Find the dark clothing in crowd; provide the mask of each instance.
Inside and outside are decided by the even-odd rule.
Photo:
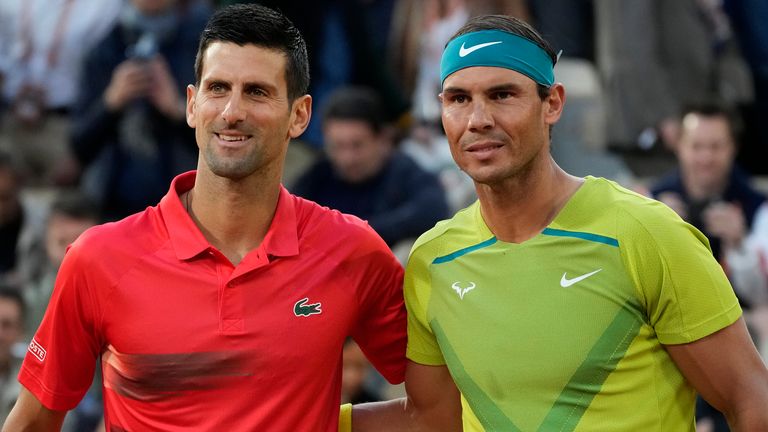
[[[723,201],[738,205],[742,210],[746,219],[748,230],[752,225],[753,219],[760,205],[765,201],[765,197],[753,188],[750,184],[748,176],[742,171],[735,168],[731,173],[727,188],[717,200],[710,200],[698,202],[691,199],[685,189],[679,169],[663,178],[651,189],[652,197],[657,198],[665,192],[673,192],[678,194],[688,207],[688,222],[703,232],[709,240],[713,254],[718,259],[722,259],[720,239],[709,234],[704,228],[704,224],[702,220],[704,210],[715,201]]]
[[[337,176],[329,162],[324,159],[315,164],[297,182],[292,189],[293,193],[334,209],[357,216],[368,221],[372,228],[391,246],[402,240],[416,237],[430,228],[438,221],[448,216],[448,208],[442,187],[435,176],[421,169],[413,160],[401,153],[395,152],[389,161],[378,175],[362,183],[356,184],[348,183]]]
[[[166,192],[167,186],[176,174],[195,168],[197,151],[193,130],[182,120],[173,120],[166,117],[147,101],[139,100],[119,112],[109,112],[102,100],[116,67],[131,56],[137,55],[134,49],[142,36],[140,31],[120,20],[117,24],[86,58],[83,68],[81,90],[73,115],[72,145],[77,158],[87,170],[83,186],[86,192],[101,203],[103,216],[107,220],[118,219],[139,211],[159,201]],[[193,65],[200,34],[210,14],[210,8],[197,6],[188,8],[180,15],[174,28],[157,41],[157,52],[165,58],[178,87],[180,96],[184,96],[186,86],[195,82]]]

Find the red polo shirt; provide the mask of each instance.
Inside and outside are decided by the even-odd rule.
[[[91,383],[97,357],[103,357],[105,418],[108,430],[285,431],[336,431],[340,393],[342,345],[351,334],[380,372],[392,383],[402,382],[404,376],[406,329],[402,290],[402,269],[385,244],[366,223],[354,217],[324,208],[281,189],[275,216],[263,242],[235,267],[207,241],[183,208],[178,195],[193,187],[194,171],[177,176],[160,204],[121,221],[91,228],[71,246],[62,265],[49,308],[33,340],[18,379],[49,409],[62,410],[74,408]]]

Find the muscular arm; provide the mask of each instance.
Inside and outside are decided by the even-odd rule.
[[[768,412],[765,408],[768,404],[768,371],[759,356],[749,337],[743,319],[738,321],[722,330],[704,338],[687,344],[665,346],[667,351],[683,374],[702,396],[713,406],[724,413],[733,431],[747,431],[768,430]]]
[[[443,366],[426,366],[409,361],[406,371],[406,385],[407,398],[375,403],[357,405],[353,407],[352,422],[354,432],[380,432],[435,431],[443,432],[462,431],[460,395],[447,368]]]
[[[38,432],[60,431],[66,412],[67,411],[57,411],[51,410],[42,405],[38,399],[31,393],[26,388],[22,387],[20,394],[14,407],[10,413],[2,429],[3,432]]]

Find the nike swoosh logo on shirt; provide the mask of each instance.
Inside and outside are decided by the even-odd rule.
[[[502,43],[502,41],[493,41],[495,42],[490,42],[478,44],[465,49],[464,42],[460,48],[459,53],[459,57],[464,57],[469,54],[479,49],[489,46]]]
[[[595,274],[601,271],[603,269],[601,268],[586,274],[570,279],[566,278],[567,272],[563,273],[560,283],[561,287],[569,287]]]

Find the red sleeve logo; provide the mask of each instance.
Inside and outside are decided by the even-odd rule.
[[[44,361],[47,353],[45,349],[33,338],[30,343],[28,347],[28,351],[36,357],[40,362]]]

